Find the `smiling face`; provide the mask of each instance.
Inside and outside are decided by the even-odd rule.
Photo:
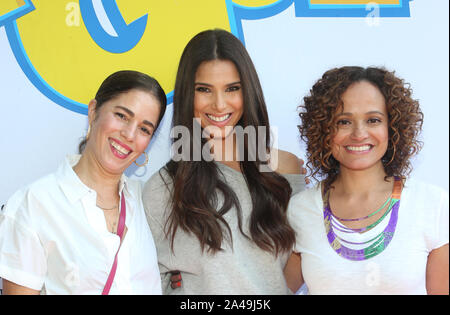
[[[103,169],[112,174],[121,174],[134,161],[142,154],[147,147],[157,124],[160,111],[160,106],[158,101],[151,93],[140,90],[134,89],[127,92],[119,94],[118,96],[104,103],[97,113],[95,110],[96,102],[92,100],[89,106],[89,122],[91,126],[91,131],[84,154],[93,155]]]
[[[208,61],[201,63],[197,70],[195,77],[194,112],[194,117],[199,118],[204,129],[213,126],[220,129],[222,138],[226,138],[231,132],[232,128],[226,128],[226,126],[234,127],[238,122],[242,116],[244,103],[241,83],[239,73],[234,63],[228,60],[217,60]]]
[[[342,112],[336,116],[336,123],[337,131],[333,139],[332,155],[340,164],[341,170],[344,168],[354,170],[365,170],[374,167],[382,167],[382,159],[388,147],[388,115],[384,97],[378,88],[372,84],[366,81],[362,81],[353,84],[342,94],[343,107]]]

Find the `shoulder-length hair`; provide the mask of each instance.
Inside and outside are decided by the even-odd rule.
[[[410,158],[420,151],[422,144],[417,138],[422,128],[423,120],[423,114],[420,109],[418,101],[412,98],[412,91],[408,84],[391,72],[383,68],[371,67],[367,68],[347,66],[348,67],[335,68],[328,71],[315,83],[310,92],[304,99],[304,103],[300,108],[301,125],[299,127],[301,138],[307,143],[307,165],[314,179],[317,174],[324,179],[325,187],[329,187],[339,174],[339,163],[332,155],[332,141],[336,132],[336,117],[343,108],[342,95],[352,84],[362,81],[366,81],[377,87],[384,96],[388,118],[388,133],[389,137],[387,150],[382,159],[383,164],[387,177],[395,176],[404,177],[410,173],[411,169]]]
[[[202,156],[201,161],[176,161],[171,160],[165,167],[173,181],[172,196],[172,210],[166,224],[166,235],[171,238],[172,245],[178,228],[194,234],[198,239],[202,248],[214,252],[222,250],[222,243],[225,237],[232,243],[232,231],[223,216],[234,206],[237,212],[239,230],[246,237],[254,241],[261,249],[273,252],[277,255],[280,251],[290,250],[295,240],[294,232],[287,222],[286,211],[291,192],[291,187],[285,178],[274,172],[259,172],[260,160],[252,161],[244,160],[240,162],[240,167],[251,195],[252,205],[249,227],[250,237],[244,233],[242,226],[242,213],[239,201],[234,191],[222,180],[216,163],[205,161]],[[265,126],[266,132],[265,150],[269,150],[270,142],[270,129],[268,116],[263,94],[256,70],[250,57],[242,43],[234,36],[227,31],[216,29],[201,32],[189,41],[181,57],[177,74],[174,92],[173,126],[186,126],[191,133],[191,148],[194,148],[193,130],[195,81],[196,72],[201,63],[213,60],[225,60],[233,62],[239,72],[243,95],[244,107],[243,114],[237,125],[244,127],[249,126]],[[222,194],[224,201],[220,208],[218,204],[218,191]],[[246,143],[243,150],[247,151]],[[249,156],[246,151],[243,156]]]

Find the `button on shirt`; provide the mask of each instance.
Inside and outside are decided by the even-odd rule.
[[[41,290],[47,294],[101,294],[107,279],[120,243],[120,237],[108,231],[103,211],[96,206],[96,192],[82,183],[72,168],[78,161],[81,156],[69,156],[55,173],[51,174],[16,192],[8,201],[0,216],[0,277],[20,285],[36,290]],[[123,191],[126,202],[126,225],[128,229],[118,255],[118,266],[110,294],[161,294],[161,284],[154,241],[146,220],[142,204],[140,183],[127,179],[124,174],[120,181],[120,193]]]

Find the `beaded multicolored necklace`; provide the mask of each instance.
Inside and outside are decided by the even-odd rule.
[[[392,193],[383,206],[367,216],[355,219],[344,219],[337,217],[333,214],[329,205],[329,190],[324,192],[324,222],[328,241],[330,245],[336,253],[346,259],[354,261],[360,261],[369,259],[377,255],[386,249],[393,237],[396,228],[398,216],[398,211],[400,204],[400,200],[402,189],[402,180],[396,176]],[[392,213],[389,222],[384,230],[370,240],[363,242],[353,242],[347,241],[336,235],[335,230],[345,233],[362,233],[370,230],[379,224],[391,211]],[[338,221],[361,221],[374,215],[386,207],[389,203],[388,210],[374,223],[363,228],[357,229],[348,228]],[[354,245],[360,245],[371,244],[362,249],[353,249],[342,244],[343,243]]]

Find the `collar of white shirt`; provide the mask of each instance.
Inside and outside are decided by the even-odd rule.
[[[103,211],[96,207],[96,191],[90,188],[83,183],[73,169],[73,167],[79,160],[81,156],[79,155],[68,155],[65,160],[60,166],[56,172],[56,178],[61,189],[70,204],[75,206],[76,203],[80,202],[84,211],[87,220],[92,227],[107,238],[115,238],[107,229],[106,223],[104,217]],[[119,185],[119,195],[123,192],[126,202],[127,207],[126,226],[130,227],[134,217],[134,208],[139,205],[135,204],[140,201],[139,190],[136,190],[133,184],[134,182],[129,180],[126,175],[122,174]]]
[[[80,179],[73,169],[73,168],[78,162],[82,155],[68,155],[65,160],[60,166],[57,171],[56,175],[60,186],[63,192],[68,199],[71,204],[75,203],[93,190],[84,184]],[[126,199],[130,198],[137,201],[137,196],[134,196],[133,190],[128,188],[128,180],[126,175],[122,174],[119,185],[119,194],[123,191]]]

